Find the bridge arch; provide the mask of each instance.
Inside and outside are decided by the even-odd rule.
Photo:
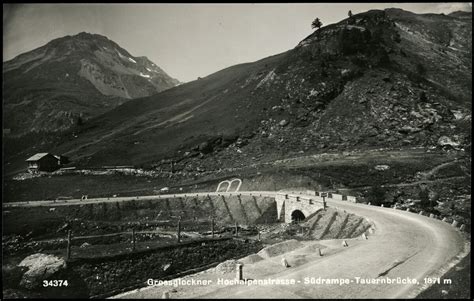
[[[291,222],[299,222],[303,221],[306,217],[304,213],[300,210],[298,209],[296,209],[291,212]]]

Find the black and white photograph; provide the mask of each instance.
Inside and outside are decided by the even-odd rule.
[[[472,2],[227,3],[10,3],[3,3],[2,146],[2,299],[471,299],[471,247]]]

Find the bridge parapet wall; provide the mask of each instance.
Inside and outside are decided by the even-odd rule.
[[[296,210],[300,211],[306,216],[308,216],[319,210],[324,208],[323,201],[321,197],[314,195],[316,194],[310,195],[305,194],[301,195],[291,193],[281,192],[276,195],[276,198],[278,219],[289,224],[292,220],[291,214]]]
[[[357,203],[357,199],[355,196],[351,196],[343,194],[337,194],[332,192],[316,192],[314,193],[318,196],[320,196],[324,193],[327,195],[326,198],[327,199],[340,200],[345,201],[349,201],[355,203]]]
[[[347,196],[347,201],[355,203],[357,203],[357,198],[353,196]]]
[[[339,200],[343,200],[343,198],[344,196],[340,194],[338,194],[332,193],[331,196],[332,196],[331,199]]]

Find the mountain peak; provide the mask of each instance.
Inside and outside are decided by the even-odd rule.
[[[129,99],[148,96],[178,85],[179,81],[170,76],[146,57],[135,57],[126,50],[105,36],[98,34],[81,32],[75,35],[70,35],[55,39],[43,46],[18,56],[3,64],[4,84],[6,92],[5,103],[8,108],[13,108],[17,102],[21,103],[21,99],[31,99],[31,103],[44,102],[43,106],[48,107],[59,98],[63,99],[63,103],[57,105],[56,109],[67,107],[64,114],[60,112],[55,118],[70,120],[67,112],[81,110],[78,114],[84,113],[86,119],[124,102]],[[21,118],[20,114],[12,114],[19,119],[7,125],[16,133],[32,130],[54,130],[67,128],[75,122],[68,121],[57,123],[46,120],[37,121],[26,118]],[[103,108],[93,112],[94,102],[100,102],[98,106]],[[84,98],[89,98],[91,103],[84,105]],[[77,107],[71,108],[69,102],[77,103]],[[43,92],[37,92],[39,86]]]

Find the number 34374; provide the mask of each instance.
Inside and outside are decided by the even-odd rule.
[[[67,287],[69,285],[67,280],[44,280],[43,283],[43,287]]]

